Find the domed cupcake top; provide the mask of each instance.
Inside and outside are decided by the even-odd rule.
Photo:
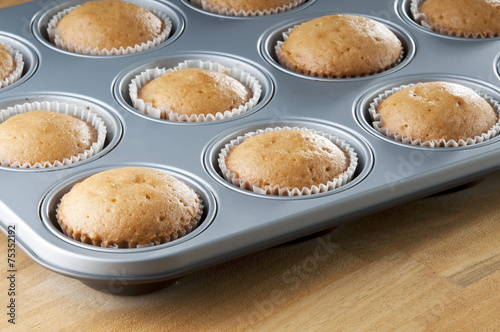
[[[468,37],[479,38],[500,36],[500,1],[496,0],[433,0],[417,1],[413,0],[412,8],[415,18],[425,26],[443,34],[462,37]]]
[[[138,52],[156,46],[167,38],[171,29],[171,22],[163,13],[153,12],[136,4],[118,0],[102,0],[100,1],[90,1],[75,7],[68,8],[58,13],[49,21],[48,32],[50,40],[58,47],[76,53],[96,55],[111,55]]]
[[[42,165],[47,163],[52,164],[77,156],[92,148],[98,140],[98,130],[89,123],[75,116],[46,110],[33,110],[10,117],[0,124],[0,160],[7,161],[11,164],[17,164],[21,165],[28,164],[32,166],[38,163]]]
[[[346,184],[352,177],[357,165],[357,153],[346,143],[337,137],[324,133],[302,128],[276,127],[247,134],[229,142],[219,155],[219,166],[226,180],[231,183],[241,188],[259,193],[284,196],[297,196],[308,195],[328,191]]]
[[[490,103],[471,89],[460,84],[439,81],[422,83],[406,87],[390,95],[379,103],[376,113],[381,117],[381,128],[389,132],[405,137],[409,137],[414,140],[418,139],[423,142],[430,141],[459,141],[483,135],[493,128],[498,123],[498,114]]]
[[[143,100],[146,103],[151,103],[154,108],[167,108],[178,114],[187,116],[203,114],[210,114],[214,115],[219,112],[223,113],[224,111],[231,110],[245,104],[252,96],[252,91],[244,84],[232,77],[223,73],[206,69],[192,68],[187,68],[168,72],[146,84],[138,90],[138,98]]]
[[[16,62],[14,58],[11,54],[11,53],[7,51],[4,45],[0,44],[0,81],[3,81],[13,73],[16,67]]]
[[[359,77],[374,74],[388,69],[397,64],[402,54],[402,44],[393,32],[383,24],[369,18],[360,16],[339,14],[320,17],[309,21],[293,28],[282,44],[278,42],[277,55],[282,65],[294,71],[308,75],[329,78],[336,78]]]
[[[201,214],[201,202],[194,190],[183,182],[162,171],[140,167],[123,167],[104,171],[93,175],[73,186],[71,190],[63,196],[57,213],[58,221],[66,234],[76,240],[85,243],[106,247],[125,247],[129,248],[161,244],[178,238],[190,232],[198,224]]]

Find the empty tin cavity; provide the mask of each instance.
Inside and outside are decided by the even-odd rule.
[[[279,121],[263,121],[255,122],[225,131],[211,142],[205,151],[204,158],[205,167],[208,173],[216,180],[228,188],[251,195],[264,196],[273,199],[304,199],[317,197],[332,194],[346,190],[360,182],[369,172],[372,168],[373,160],[372,152],[368,145],[349,129],[336,124],[321,121],[294,119],[288,120],[284,119]],[[244,189],[226,180],[224,170],[220,167],[221,152],[226,150],[227,146],[232,144],[249,133],[263,132],[273,130],[273,128],[298,129],[305,129],[309,131],[319,133],[323,136],[328,138],[333,137],[337,145],[356,158],[356,161],[351,169],[352,173],[349,177],[349,180],[337,187],[326,190],[315,190],[311,193],[306,189],[307,194],[289,193],[282,195],[268,194],[260,189],[256,191]]]
[[[180,54],[166,58],[159,58],[138,64],[124,70],[115,81],[113,89],[115,98],[119,104],[127,110],[133,113],[151,120],[158,121],[165,123],[192,124],[199,124],[203,123],[224,121],[254,113],[266,105],[273,95],[273,82],[267,73],[257,65],[240,58],[235,58],[229,55],[212,53],[201,52],[197,53]],[[218,66],[227,68],[236,73],[239,73],[249,78],[252,85],[258,88],[258,97],[252,102],[252,106],[243,112],[237,112],[228,116],[215,117],[202,121],[178,121],[147,114],[148,112],[141,111],[135,108],[133,100],[130,93],[130,87],[132,82],[145,73],[150,72],[170,70],[180,65],[190,67],[200,67],[196,64],[208,64],[209,67]]]
[[[286,23],[276,26],[265,32],[261,40],[260,47],[261,54],[264,59],[276,68],[287,73],[298,77],[312,80],[329,81],[363,80],[390,74],[404,67],[411,61],[415,54],[415,44],[410,34],[401,27],[391,22],[375,17],[367,17],[383,24],[393,32],[400,41],[402,45],[402,55],[398,62],[392,67],[384,71],[370,75],[357,77],[341,78],[331,78],[308,75],[296,72],[287,68],[280,63],[277,53],[277,48],[279,49],[281,43],[285,40],[286,36],[293,28],[321,16],[313,16],[315,17],[304,18],[300,20],[290,21]],[[343,14],[362,16],[358,14],[342,13]],[[324,15],[328,15],[328,13],[324,13]]]
[[[180,10],[171,4],[152,0],[128,0],[127,2],[133,3],[160,15],[165,16],[171,26],[169,28],[170,32],[164,41],[153,47],[137,52],[122,54],[114,52],[111,56],[132,56],[137,53],[142,53],[152,51],[161,47],[168,45],[177,39],[183,32],[185,25],[185,19]],[[54,16],[63,11],[87,2],[86,0],[74,0],[69,2],[55,6],[49,9],[44,8],[36,14],[33,26],[33,32],[36,38],[48,47],[63,53],[71,55],[92,57],[101,56],[93,53],[82,54],[60,48],[51,42],[48,30],[49,25]],[[108,58],[111,55],[101,55]]]

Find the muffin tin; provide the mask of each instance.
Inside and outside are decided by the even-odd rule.
[[[372,128],[368,112],[369,104],[380,93],[395,86],[425,81],[444,80],[460,83],[500,100],[500,38],[479,40],[444,36],[426,30],[414,22],[409,11],[409,0],[383,1],[345,1],[309,0],[297,8],[283,13],[260,17],[232,17],[206,12],[186,0],[128,0],[166,13],[174,24],[170,37],[159,46],[134,54],[110,56],[81,55],[58,49],[49,42],[45,27],[50,17],[60,10],[86,1],[36,1],[1,10],[0,41],[11,45],[23,54],[26,65],[21,79],[0,91],[0,109],[27,101],[64,101],[89,107],[102,116],[108,127],[107,140],[102,151],[89,159],[72,165],[42,169],[24,169],[0,167],[0,179],[3,189],[0,195],[0,215],[2,230],[6,232],[9,225],[16,225],[17,244],[38,263],[54,271],[79,280],[94,288],[115,294],[137,294],[157,289],[189,273],[294,239],[321,231],[363,215],[477,179],[500,168],[500,137],[470,146],[447,148],[433,148],[408,145],[383,136]],[[102,248],[76,242],[62,234],[55,219],[55,210],[60,199],[75,183],[99,171],[123,166],[142,166],[163,170],[186,182],[202,197],[206,207],[200,226],[187,236],[169,243],[146,248],[126,249]],[[303,197],[268,196],[247,191],[234,186],[223,179],[217,161],[219,152],[232,138],[259,129],[283,126],[308,128],[334,134],[349,143],[358,154],[358,165],[352,181],[332,191]],[[405,52],[401,63],[383,73],[352,79],[323,79],[293,73],[281,67],[276,60],[274,45],[288,28],[319,16],[341,13],[364,15],[386,24],[401,40]],[[262,86],[262,97],[253,109],[232,118],[200,123],[173,122],[150,117],[134,110],[128,95],[128,82],[145,68],[172,67],[183,61],[193,59],[218,62],[225,66],[242,68],[257,78]]]

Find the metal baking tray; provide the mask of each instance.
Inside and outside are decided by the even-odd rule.
[[[498,169],[500,165],[500,136],[473,146],[450,148],[433,148],[412,146],[391,140],[377,133],[370,124],[367,110],[372,99],[386,89],[408,83],[441,80],[457,82],[500,100],[499,55],[500,38],[480,40],[444,36],[425,30],[413,21],[409,12],[409,0],[383,1],[344,1],[310,0],[292,11],[261,17],[229,17],[206,12],[185,0],[127,0],[151,9],[156,9],[167,14],[173,23],[173,30],[167,41],[154,48],[135,54],[111,56],[86,56],[63,51],[50,44],[45,28],[50,17],[60,10],[83,1],[33,1],[1,10],[0,39],[21,51],[25,60],[24,75],[18,82],[0,90],[0,109],[27,101],[67,101],[92,108],[103,117],[108,127],[108,137],[103,151],[87,160],[75,164],[47,169],[20,169],[0,167],[0,216],[2,229],[6,234],[8,226],[16,225],[16,241],[32,259],[51,270],[79,280],[94,288],[115,294],[134,294],[154,290],[192,272],[266,248],[327,229],[360,216],[474,180]],[[98,171],[132,165],[162,169],[183,180],[195,189],[205,202],[206,209],[200,226],[187,236],[167,244],[147,248],[127,249],[102,248],[76,242],[61,233],[55,220],[55,208],[60,198],[73,184]],[[246,132],[274,126],[299,126],[332,133],[347,141],[357,151],[359,162],[353,181],[330,192],[303,197],[280,197],[259,195],[235,187],[222,179],[216,160],[220,149],[231,139]],[[363,15],[386,24],[402,42],[406,53],[400,64],[385,72],[365,77],[348,79],[320,79],[288,72],[277,63],[273,48],[282,32],[295,25],[320,16],[340,13]],[[257,106],[246,113],[229,119],[200,123],[179,123],[156,119],[140,114],[131,107],[128,92],[129,79],[146,68],[171,67],[190,59],[216,61],[227,66],[241,68],[255,76],[262,84],[263,92]]]

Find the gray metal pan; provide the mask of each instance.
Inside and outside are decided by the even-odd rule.
[[[85,56],[59,50],[49,42],[45,27],[50,17],[60,10],[85,1],[37,1],[1,10],[0,42],[9,42],[23,54],[26,64],[23,76],[18,82],[0,90],[0,109],[27,101],[66,101],[90,107],[102,116],[108,127],[107,141],[102,152],[82,162],[50,169],[17,169],[0,166],[0,224],[5,233],[10,225],[16,225],[17,243],[38,263],[56,272],[78,279],[92,287],[116,294],[134,294],[154,290],[194,271],[297,238],[327,229],[360,216],[474,180],[500,168],[500,137],[472,146],[449,148],[427,148],[400,143],[384,137],[373,129],[368,114],[369,103],[381,92],[403,84],[439,80],[457,82],[500,100],[499,73],[500,39],[475,40],[443,36],[427,31],[411,19],[408,0],[388,1],[342,1],[310,0],[292,11],[261,17],[230,17],[206,12],[187,1],[128,0],[168,14],[173,24],[173,32],[165,43],[146,51],[128,55],[108,56]],[[164,245],[133,249],[102,248],[76,242],[62,234],[55,220],[55,209],[60,198],[75,183],[101,170],[132,165],[149,167],[165,171],[183,180],[194,188],[205,202],[206,209],[200,226],[188,236]],[[353,180],[345,186],[329,192],[304,197],[281,197],[261,195],[235,187],[224,180],[217,163],[218,152],[230,140],[247,132],[275,126],[303,127],[335,134],[349,143],[357,151],[359,163]],[[277,64],[274,46],[283,31],[295,25],[320,16],[340,13],[363,15],[385,23],[402,42],[406,53],[400,64],[384,73],[352,79],[318,79],[290,72]],[[213,61],[232,67],[239,67],[255,76],[262,84],[263,94],[255,108],[244,114],[227,119],[202,123],[181,123],[152,118],[135,110],[128,95],[128,83],[133,76],[147,68],[170,67],[190,58]]]

